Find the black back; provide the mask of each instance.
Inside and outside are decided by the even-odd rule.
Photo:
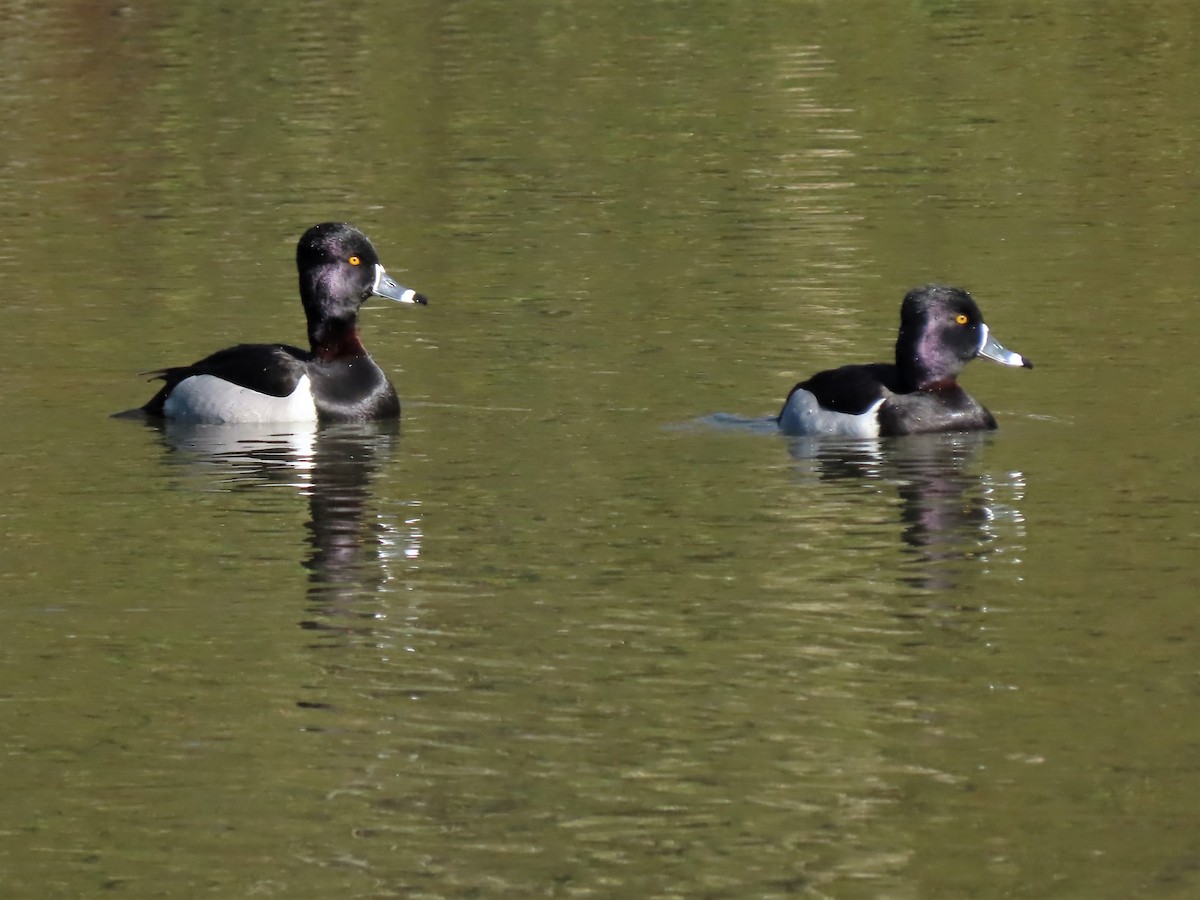
[[[275,397],[287,397],[294,391],[300,379],[306,372],[311,354],[296,347],[282,344],[241,344],[218,351],[191,365],[168,368],[149,373],[152,377],[162,379],[166,384],[141,408],[146,414],[160,417],[164,415],[163,407],[167,397],[176,386],[185,379],[197,375],[211,375],[242,387]]]

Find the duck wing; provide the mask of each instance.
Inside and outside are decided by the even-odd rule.
[[[190,365],[166,368],[142,373],[165,382],[164,387],[141,409],[148,414],[162,416],[164,402],[172,390],[185,379],[199,375],[210,375],[251,390],[276,397],[288,397],[293,393],[302,376],[306,374],[310,354],[296,347],[280,344],[241,344],[218,351]]]
[[[792,392],[800,388],[812,394],[821,408],[834,412],[856,416],[864,414],[893,391],[895,383],[894,366],[886,364],[871,364],[867,365],[849,365],[817,373],[794,387]]]

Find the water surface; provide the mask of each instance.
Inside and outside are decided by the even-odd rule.
[[[513,4],[464,2],[215,8],[15,7],[5,14],[0,175],[4,438],[0,446],[0,734],[0,885],[8,897],[142,896],[1185,897],[1196,894],[1195,456],[1197,216],[1194,9],[1181,1],[1094,12],[1078,4],[917,3],[884,10],[841,4]],[[429,308],[366,307],[363,335],[405,401],[403,426],[320,430],[156,429],[107,417],[153,393],[136,374],[243,340],[302,340],[292,254],[299,233],[321,219],[350,219],[371,235],[388,270],[432,298]],[[1001,341],[1038,363],[1031,373],[975,362],[963,381],[1001,421],[998,433],[815,445],[729,422],[773,415],[793,383],[822,367],[889,357],[903,292],[933,279],[969,287]]]

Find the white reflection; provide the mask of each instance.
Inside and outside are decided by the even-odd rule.
[[[1025,476],[1019,472],[1004,473],[976,472],[990,434],[970,433],[920,435],[872,440],[834,440],[796,437],[787,443],[800,477],[827,482],[856,482],[873,484],[877,493],[892,494],[901,502],[895,507],[902,542],[922,565],[914,580],[921,587],[944,589],[956,586],[953,570],[942,563],[970,559],[1021,564],[1025,528],[1020,506],[1026,491]],[[820,497],[808,497],[809,503],[820,503]]]
[[[272,486],[289,488],[307,501],[310,515],[304,525],[310,550],[303,563],[310,573],[310,597],[324,609],[346,607],[354,598],[377,592],[400,579],[421,556],[423,537],[421,506],[417,500],[399,501],[400,508],[380,509],[373,490],[376,473],[391,457],[400,439],[398,422],[327,426],[304,423],[214,425],[171,421],[149,426],[158,429],[171,453],[166,460],[203,489],[230,491]]]

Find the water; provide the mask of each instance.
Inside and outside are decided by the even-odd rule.
[[[5,15],[0,172],[4,441],[0,443],[0,760],[0,888],[11,897],[135,896],[1188,897],[1197,893],[1195,656],[1197,375],[1191,361],[1197,234],[1194,9],[1182,2],[1098,13],[1076,4],[922,3],[880,10],[845,5],[463,3],[157,10],[13,6]],[[291,253],[305,226],[334,217],[360,225],[398,280],[431,296],[429,308],[366,307],[363,336],[405,402],[403,426],[319,431],[148,428],[107,417],[154,392],[136,374],[243,340],[303,340]],[[841,362],[888,358],[903,292],[935,278],[972,289],[999,340],[1036,361],[1032,372],[974,362],[963,382],[1001,421],[998,433],[811,445],[756,426],[804,375]]]

